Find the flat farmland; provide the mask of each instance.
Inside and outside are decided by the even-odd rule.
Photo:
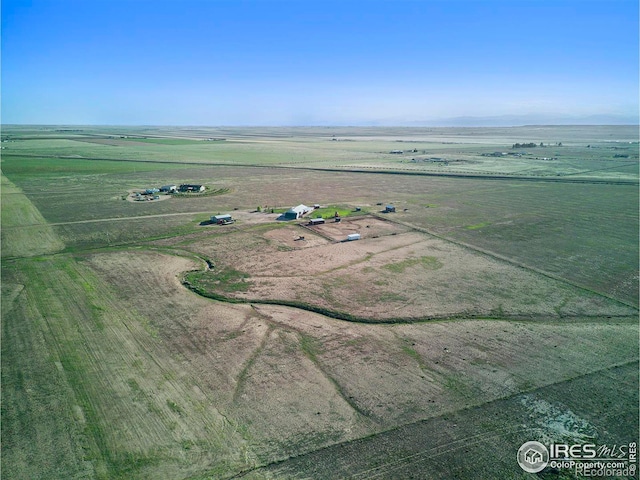
[[[444,178],[366,173],[336,173],[297,169],[221,167],[191,167],[165,170],[160,164],[158,170],[149,172],[97,173],[90,175],[12,175],[13,181],[27,192],[30,200],[71,248],[112,245],[193,232],[195,224],[208,219],[210,215],[240,209],[244,212],[255,210],[257,206],[286,208],[299,203],[349,203],[375,212],[382,208],[377,203],[395,203],[399,210],[394,218],[398,221],[502,255],[637,306],[637,220],[638,188],[630,185],[572,184],[541,182]],[[121,200],[129,189],[171,183],[202,182],[214,188],[229,188],[227,194],[155,203],[132,203]],[[111,168],[112,162],[95,161],[95,168]],[[119,223],[111,219],[127,218]],[[116,163],[128,168],[128,163]]]
[[[5,154],[74,159],[108,159],[133,162],[184,163],[218,165],[266,165],[308,168],[365,169],[430,174],[468,174],[477,176],[558,177],[626,181],[634,182],[638,175],[638,141],[635,127],[594,127],[579,127],[450,128],[406,129],[388,128],[369,129],[365,128],[225,129],[166,131],[109,133],[93,128],[70,135],[23,131],[5,135]],[[514,148],[515,144],[531,146]]]
[[[187,279],[194,287],[206,292],[252,301],[273,300],[315,306],[369,320],[414,320],[438,317],[465,316],[509,316],[514,317],[561,316],[626,316],[634,314],[635,309],[609,299],[479,253],[418,232],[411,233],[387,220],[367,216],[363,218],[309,227],[306,232],[299,227],[281,227],[271,231],[260,228],[193,242],[186,248],[210,260],[216,268],[188,275]],[[344,240],[351,233],[361,234],[361,240],[349,242]],[[300,232],[304,234],[304,240],[298,240]],[[243,250],[239,245],[250,247]]]
[[[3,127],[2,186],[2,471],[10,479],[426,478],[528,478],[514,459],[524,441],[624,444],[638,439],[638,135],[636,127],[521,127],[508,129],[77,127]],[[205,184],[206,195],[173,197],[160,202],[126,202],[128,190],[184,183]],[[280,212],[299,204],[320,204],[326,217],[339,210],[342,220],[309,227],[307,220],[280,222]],[[237,221],[231,225],[208,225],[209,216],[229,212]],[[535,143],[535,148],[513,149],[513,143]],[[387,203],[396,206],[396,213],[381,213]],[[344,241],[352,232],[362,235],[359,241]]]

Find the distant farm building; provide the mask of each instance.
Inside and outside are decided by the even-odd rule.
[[[361,238],[360,234],[358,233],[353,233],[355,234],[351,234],[347,235],[347,241],[351,241],[360,240]]]
[[[392,154],[402,154],[404,153],[403,150],[393,150],[388,153]]]
[[[309,225],[315,225],[324,224],[325,222],[326,221],[322,218],[313,218],[309,220]]]
[[[284,213],[284,220],[294,220],[298,219],[302,217],[313,210],[313,209],[302,204],[292,208]]]
[[[160,187],[159,191],[161,192],[168,193],[172,193],[176,191],[177,190],[177,186],[175,185],[167,185]]]
[[[203,185],[189,184],[183,184],[179,186],[179,191],[182,192],[203,192],[205,191],[205,187]]]
[[[220,225],[224,225],[232,223],[234,223],[234,220],[231,215],[227,214],[223,214],[221,215],[217,215],[213,216],[212,215],[210,219],[212,223]]]
[[[390,213],[395,212],[396,210],[395,206],[391,205],[386,205],[385,210],[385,212]]]

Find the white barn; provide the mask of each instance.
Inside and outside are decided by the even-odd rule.
[[[293,220],[298,219],[302,217],[313,210],[313,208],[300,204],[299,206],[293,207],[284,214],[285,220]]]

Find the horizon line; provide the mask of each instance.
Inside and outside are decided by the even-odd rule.
[[[117,123],[0,123],[0,127],[16,126],[49,127],[63,126],[76,127],[177,127],[190,128],[194,127],[223,128],[334,128],[338,127],[347,128],[508,128],[531,127],[578,127],[613,126],[640,127],[640,122],[636,123],[543,123],[521,124],[487,125],[443,125],[435,124],[431,125],[389,124],[282,124],[275,125],[263,124],[163,124],[141,123],[137,124]]]

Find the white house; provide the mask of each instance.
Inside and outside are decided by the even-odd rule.
[[[285,220],[292,220],[299,219],[313,210],[313,208],[300,204],[299,206],[293,207],[284,214]]]

